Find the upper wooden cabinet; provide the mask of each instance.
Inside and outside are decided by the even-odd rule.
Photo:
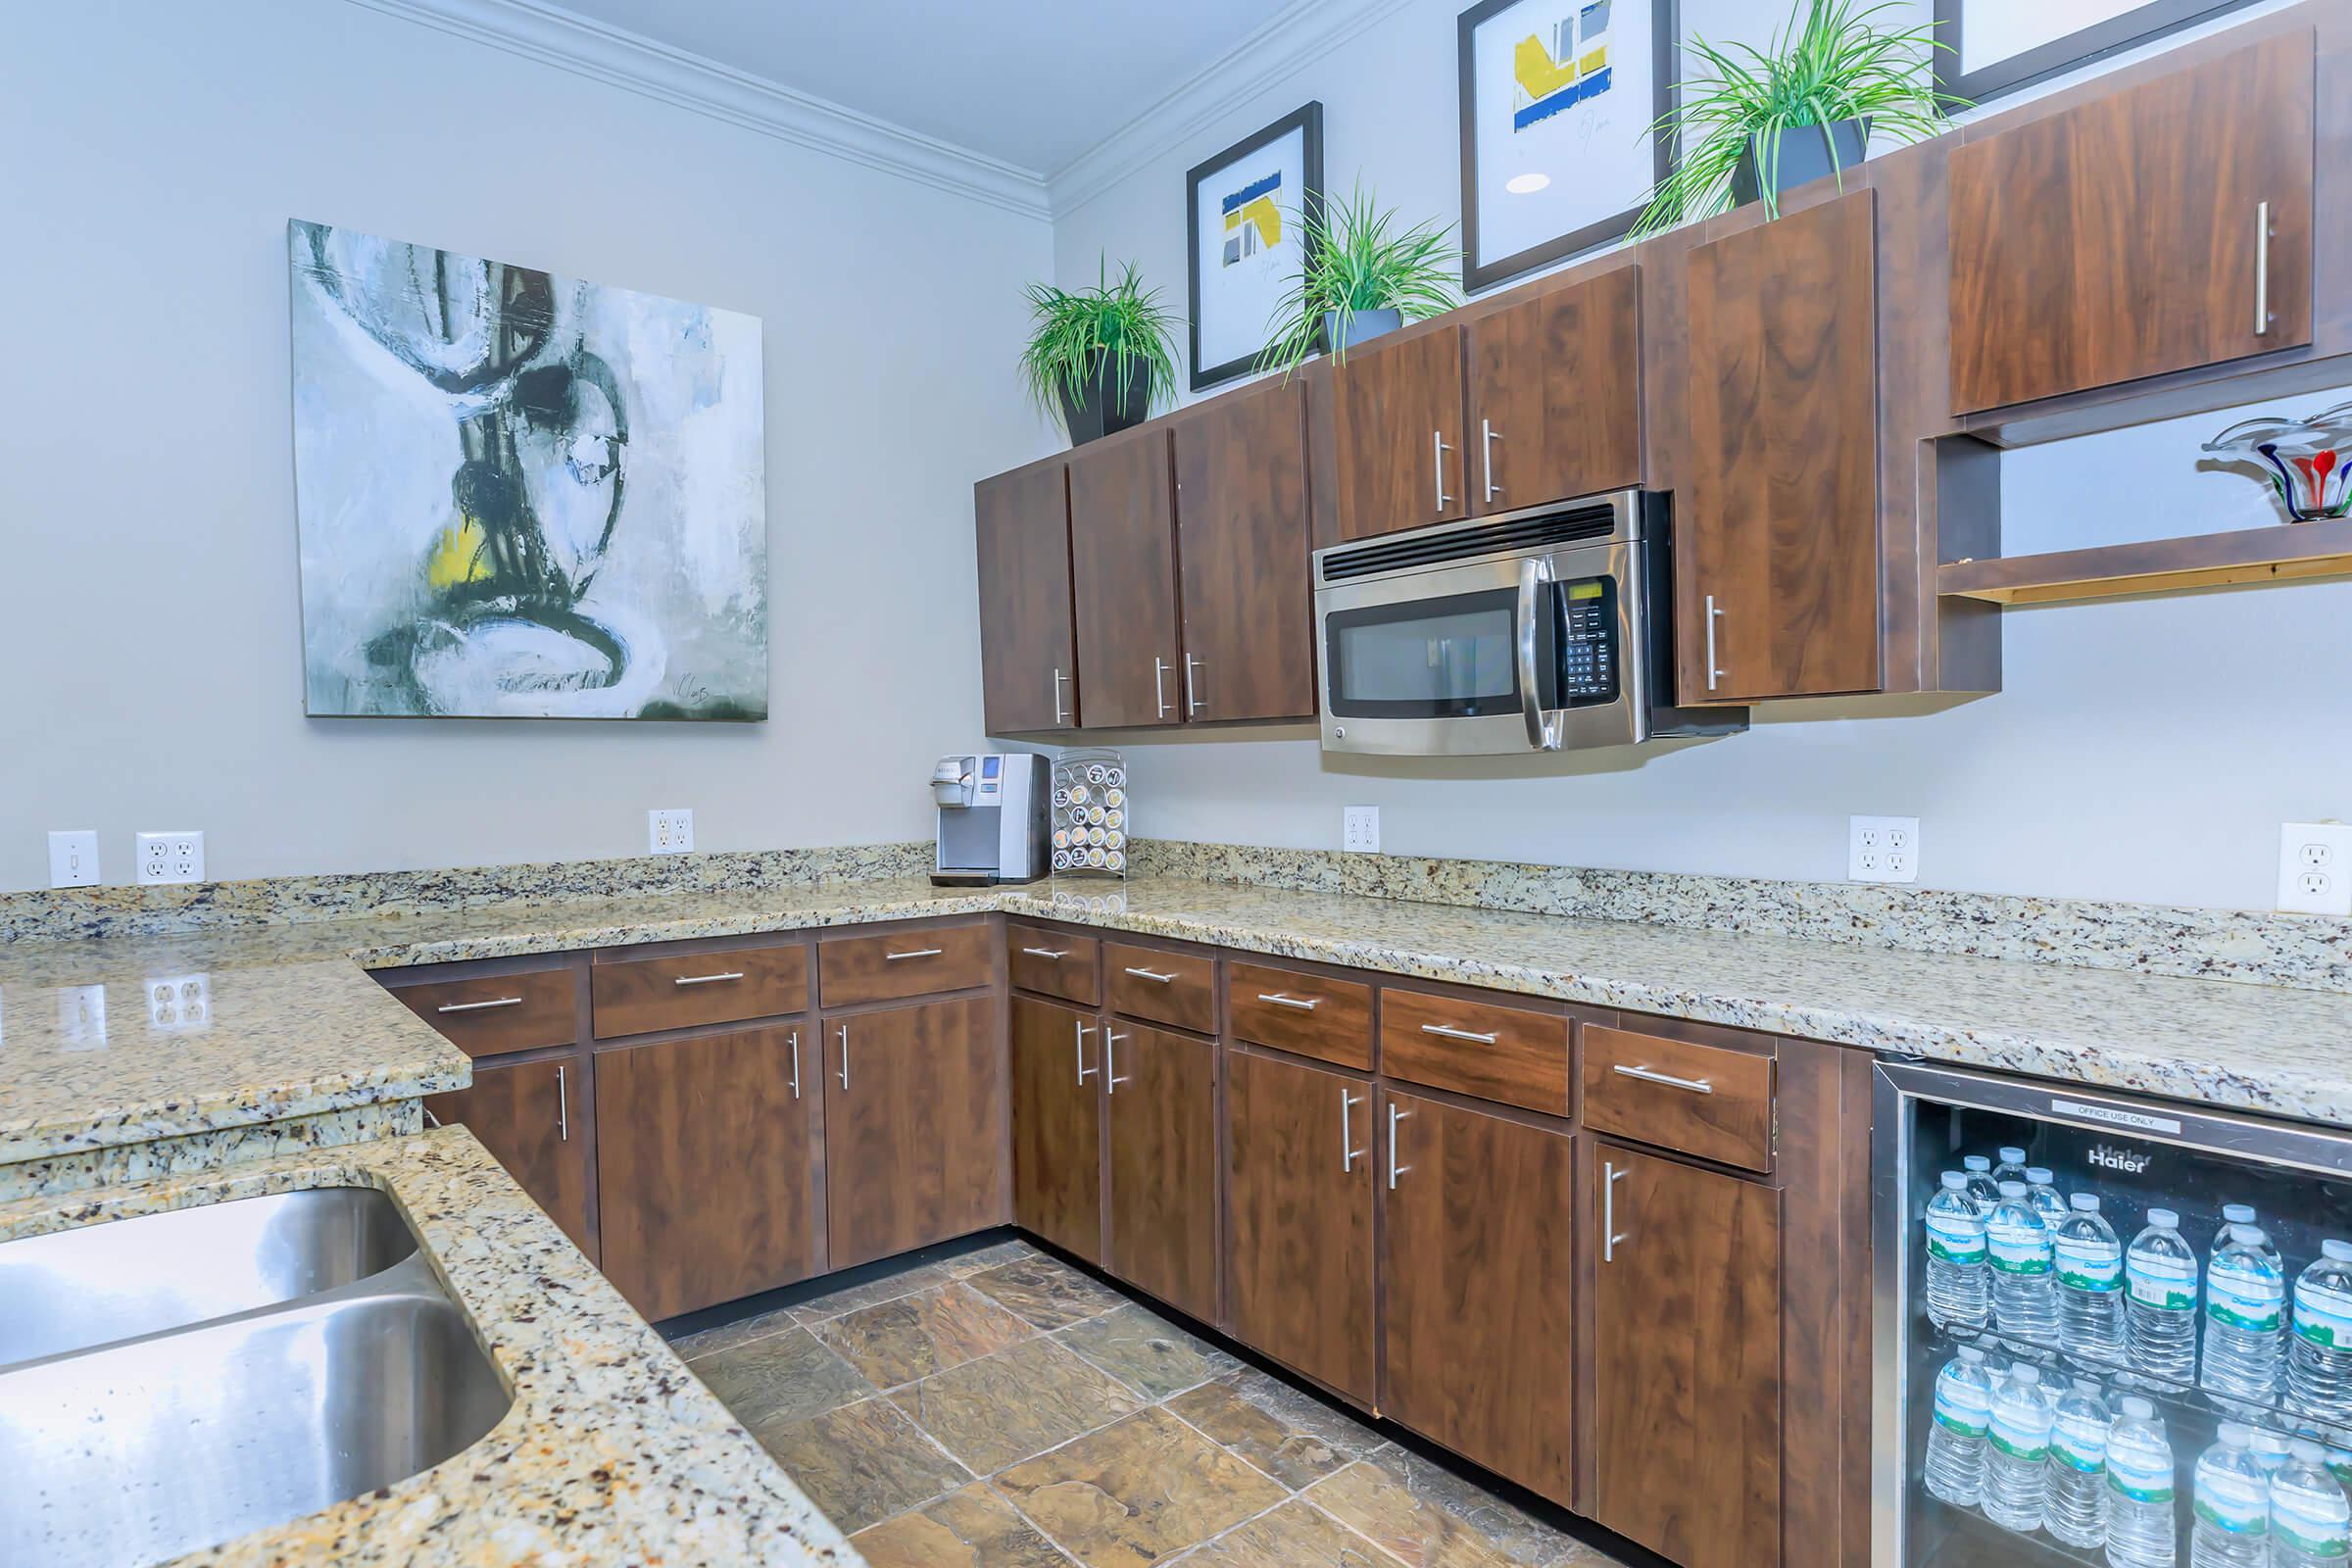
[[[1177,723],[1183,716],[1183,670],[1179,632],[1171,473],[1167,432],[1156,428],[1132,437],[1082,447],[1068,459],[1071,565],[1079,665],[1086,677],[1084,723],[1090,727],[1136,727]]]
[[[2308,344],[2313,332],[2315,37],[2301,26],[2196,65],[1963,143],[1950,161],[1951,407],[1971,413]]]
[[[1306,483],[1304,388],[1279,381],[1219,399],[1172,428],[1178,548],[1183,591],[1183,710],[1195,722],[1310,717],[1316,710],[1309,582],[1310,526]]]
[[[1550,289],[1474,319],[1470,325],[1467,486],[1472,514],[1501,513],[1638,484],[1642,480],[1641,269],[1631,265],[1577,283]]]
[[[1386,338],[1350,350],[1333,371],[1334,468],[1338,529],[1341,539],[1355,539],[1465,517],[1471,487],[1464,438],[1464,357],[1461,327],[1449,323]]]
[[[1037,465],[979,482],[974,489],[985,725],[992,734],[1075,728],[1080,721],[1077,647],[1071,593],[1071,548],[1065,466],[1059,462]]]

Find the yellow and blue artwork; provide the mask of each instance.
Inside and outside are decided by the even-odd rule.
[[[1283,239],[1281,215],[1282,177],[1279,170],[1254,179],[1222,198],[1221,205],[1225,237],[1222,250],[1222,264],[1228,268],[1279,245]]]
[[[1512,117],[1513,132],[1522,132],[1541,122],[1608,91],[1611,83],[1608,37],[1612,0],[1592,0],[1557,17],[1547,28],[1522,36],[1513,50],[1513,76],[1520,95]]]

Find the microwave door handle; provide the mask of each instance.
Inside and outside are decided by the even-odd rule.
[[[1551,580],[1551,565],[1546,558],[1533,557],[1521,561],[1517,608],[1517,643],[1518,678],[1529,746],[1536,750],[1557,750],[1561,744],[1559,730],[1542,708],[1537,658],[1539,588]]]

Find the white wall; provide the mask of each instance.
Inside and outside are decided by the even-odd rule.
[[[46,886],[45,828],[97,827],[108,881],[128,881],[135,829],[201,827],[215,877],[643,853],[646,807],[692,806],[703,849],[851,843],[927,835],[929,762],[980,730],[970,481],[1047,449],[1009,374],[1026,324],[1017,287],[1052,264],[1048,226],[363,8],[324,0],[79,0],[11,7],[0,62],[0,283],[8,371],[0,381],[0,890]],[[765,322],[772,716],[757,726],[305,719],[291,469],[285,223],[306,217],[755,314]]]
[[[1997,697],[1941,710],[1856,719],[1835,705],[1778,705],[1744,736],[1645,758],[1396,763],[1324,756],[1308,732],[1294,730],[1211,743],[1135,745],[1136,823],[1145,835],[1336,848],[1342,804],[1377,803],[1391,853],[1511,858],[1571,864],[1806,878],[1842,877],[1847,813],[1916,814],[1922,818],[1922,883],[1950,888],[2262,907],[2271,905],[2278,822],[2352,813],[2352,585],[2323,584],[2013,612],[2006,618],[2007,689]],[[1345,189],[1359,172],[1409,220],[1458,217],[1453,0],[1415,0],[1055,222],[1056,265],[1063,281],[1093,277],[1099,252],[1137,260],[1182,305],[1185,170],[1310,97],[1325,104],[1326,184]],[[2235,416],[2222,414],[2009,455],[2002,473],[2006,548],[2016,553],[2276,521],[2263,489],[2236,474],[2195,472],[2197,443]],[[1733,0],[1683,0],[1686,32],[1761,42],[1783,8]],[[2335,401],[2323,395],[2287,401],[2300,412]]]

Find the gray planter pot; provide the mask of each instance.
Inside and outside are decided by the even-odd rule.
[[[1868,122],[1853,118],[1822,126],[1791,126],[1778,133],[1772,187],[1776,202],[1779,195],[1839,171],[1851,171],[1864,161],[1868,138]],[[1734,171],[1731,192],[1736,206],[1758,200],[1763,193],[1758,141],[1753,136]]]
[[[1073,399],[1065,388],[1058,393],[1067,432],[1074,447],[1143,422],[1149,416],[1151,390],[1149,370],[1140,364],[1132,368],[1124,397],[1120,395],[1116,371],[1107,354],[1099,356],[1083,397]]]
[[[1359,310],[1353,313],[1343,335],[1338,311],[1324,312],[1324,328],[1327,351],[1337,355],[1365,342],[1396,330],[1403,324],[1401,311],[1396,309]]]

